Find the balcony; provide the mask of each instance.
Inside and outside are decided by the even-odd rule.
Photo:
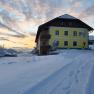
[[[41,35],[40,38],[40,40],[49,40],[51,38],[50,34],[45,35],[47,34],[43,35]]]

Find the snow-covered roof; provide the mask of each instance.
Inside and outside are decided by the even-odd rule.
[[[63,14],[65,15],[59,16],[59,18],[62,18],[67,19],[65,18],[70,19],[78,19],[68,14]]]

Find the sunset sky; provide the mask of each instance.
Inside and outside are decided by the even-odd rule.
[[[31,48],[35,46],[35,37],[37,30],[37,29],[39,25],[48,21],[58,16],[60,16],[64,14],[69,14],[76,17],[80,19],[94,28],[94,0],[0,0],[0,43],[1,47],[3,45],[8,48],[15,47],[24,47]],[[94,33],[92,33],[93,34],[94,36]]]

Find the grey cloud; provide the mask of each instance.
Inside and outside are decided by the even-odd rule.
[[[9,6],[17,10],[21,13],[23,13],[26,17],[28,19],[38,19],[36,20],[40,19],[45,18],[45,21],[49,19],[57,16],[58,15],[60,14],[58,13],[63,13],[59,15],[62,15],[63,14],[64,4],[66,1],[73,1],[70,3],[74,3],[78,1],[76,0],[58,0],[60,1],[56,0],[0,0],[3,4],[6,4],[11,5]],[[60,11],[61,10],[61,12],[57,12]]]
[[[36,36],[36,33],[29,32],[31,33],[28,33],[32,36]]]
[[[26,35],[18,31],[16,29],[13,29],[13,27],[10,26],[9,24],[6,25],[6,23],[2,23],[0,22],[0,27],[3,27],[9,30],[9,31],[11,31],[16,34],[15,35],[11,35],[11,34],[5,34],[10,36],[14,36],[14,37],[22,37],[22,38],[26,37]],[[14,27],[15,27],[15,26]]]
[[[57,9],[61,7],[63,8],[63,1],[61,0],[58,2],[58,0],[26,0],[28,1],[24,0],[25,1],[28,3],[24,3],[28,5],[27,10],[29,7],[29,12],[27,14],[30,16],[26,18],[31,18],[35,19],[33,18],[40,19],[45,18],[46,21],[48,18],[51,18],[56,15],[54,15],[56,10]],[[26,16],[26,13],[25,14]]]
[[[80,13],[79,18],[83,18],[87,17],[94,16],[94,5],[93,5],[89,7]]]
[[[18,44],[27,45],[29,44],[25,44],[20,42],[16,42],[12,40],[8,40],[10,39],[4,37],[0,37],[0,40],[3,41],[7,41],[11,42],[15,44],[15,43]]]
[[[7,33],[4,33],[0,32],[0,35],[8,36],[13,37],[20,38],[24,38],[26,36],[22,35],[16,34],[15,35]]]
[[[10,41],[8,39],[4,37],[0,37],[1,42],[3,40]]]
[[[26,20],[34,19],[34,20],[37,26],[38,25],[42,24],[42,22],[45,22],[57,16],[63,15],[67,10],[68,9],[72,10],[70,11],[72,12],[76,12],[75,10],[80,7],[77,6],[76,8],[77,1],[78,2],[83,2],[83,0],[0,0],[1,3],[2,1],[2,4],[7,5],[9,5],[9,7],[14,9],[18,11],[19,13],[23,14],[26,18]],[[16,33],[17,35],[17,37],[25,37],[26,35],[25,33],[18,31],[19,29],[19,27],[17,27],[17,24],[14,24],[14,27],[11,26],[11,24],[15,23],[15,21],[16,19],[13,20],[13,17],[7,16],[11,13],[13,12],[11,11],[7,13],[5,11],[6,15],[4,13],[2,16],[6,25],[7,25],[8,29]],[[94,6],[91,7],[87,9],[79,15],[81,16],[79,17],[86,17],[88,14],[91,15],[94,13],[91,11],[94,11]],[[68,8],[66,8],[65,7],[66,3],[68,6]],[[15,28],[17,29],[14,29]]]

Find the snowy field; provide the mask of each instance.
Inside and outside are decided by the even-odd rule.
[[[0,60],[0,94],[94,94],[94,71],[94,50],[58,50],[59,54],[55,55],[41,56],[35,56],[30,54],[24,53],[26,54],[21,54],[17,57],[1,57]]]

